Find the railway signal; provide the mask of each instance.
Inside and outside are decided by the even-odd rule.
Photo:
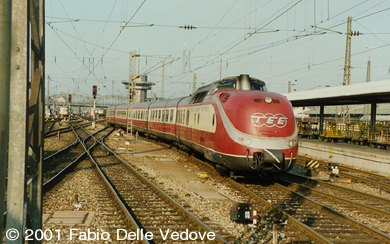
[[[93,90],[92,94],[94,99],[96,99],[97,91],[97,86],[95,85],[93,85]]]
[[[133,92],[130,92],[129,95],[129,99],[131,103],[133,100]]]
[[[71,114],[71,108],[70,103],[71,105],[72,96],[70,93],[68,96],[69,109],[68,107],[68,119],[70,122]]]
[[[231,220],[242,223],[249,223],[253,222],[253,208],[251,203],[235,203],[231,209]]]
[[[328,163],[328,168],[331,173],[331,176],[338,176],[339,172],[338,163]]]
[[[93,116],[92,129],[95,129],[95,114],[96,100],[97,90],[97,86],[95,85],[93,85],[93,89],[92,93],[93,97]]]

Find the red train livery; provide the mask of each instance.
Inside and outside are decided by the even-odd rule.
[[[226,168],[233,173],[239,171],[246,172],[250,171],[276,173],[290,170],[294,166],[298,151],[298,134],[291,103],[282,95],[267,91],[265,82],[245,75],[234,77],[225,78],[200,88],[191,96],[162,101],[133,104],[130,110],[127,105],[108,107],[106,118],[108,123],[126,127],[127,111],[129,111],[129,124],[132,123],[134,130],[177,142],[203,154],[207,159],[213,162],[219,167]]]

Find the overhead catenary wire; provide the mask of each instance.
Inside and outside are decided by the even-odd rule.
[[[192,55],[190,59],[198,61],[196,65],[193,65],[196,63],[192,61],[192,66],[196,68],[200,68],[196,71],[204,70],[204,73],[208,72],[210,69],[215,70],[213,65],[215,65],[215,62],[211,62],[204,66],[205,62],[199,62],[202,58],[209,58],[211,59],[217,57],[218,63],[222,54],[224,61],[226,57],[223,55],[229,55],[229,63],[230,67],[233,67],[234,63],[235,62],[242,63],[242,59],[246,58],[244,57],[249,57],[248,53],[244,53],[249,49],[245,48],[241,48],[238,50],[239,48],[235,48],[229,51],[224,54],[221,53],[227,49],[225,48],[226,49],[221,49],[220,53],[216,52],[211,53],[208,55]],[[178,65],[171,65],[172,68],[177,68],[176,73],[176,74],[171,75],[170,81],[176,80],[180,77],[187,77],[185,78],[186,80],[188,76],[180,74],[177,73],[181,72],[180,68],[175,67]],[[255,51],[258,49],[264,48],[256,53],[261,52],[262,55],[264,53],[260,51],[269,49],[271,47],[262,46],[254,47],[251,45],[252,50]],[[214,26],[209,27],[211,28],[215,27],[216,28],[211,30],[213,30],[210,35],[213,34],[218,29],[224,27]],[[329,25],[330,22],[325,23],[321,23],[321,25],[319,21],[316,23],[321,26],[324,26]],[[148,74],[152,74],[154,71],[149,68],[148,69],[144,69],[143,73],[144,72],[152,71]],[[365,16],[372,15],[370,16],[375,16],[375,14],[373,13],[366,12]],[[254,56],[249,59],[257,58],[260,55],[255,55],[257,54],[250,52]],[[287,43],[292,41],[291,38],[289,40],[285,39],[282,41],[286,41],[282,44]],[[305,66],[305,70],[302,71],[303,73],[306,72],[307,65],[301,64]],[[154,61],[149,61],[149,65],[153,65]],[[106,47],[101,47],[105,49],[101,52],[108,50],[108,48]],[[367,2],[368,1],[362,1],[364,2],[360,2],[357,4],[361,4]],[[279,54],[274,52],[273,56],[277,56]],[[144,55],[149,57],[153,57],[155,55]],[[129,52],[118,50],[119,51],[124,53],[128,53]],[[199,77],[208,77],[206,76],[202,76],[202,74],[199,74]],[[249,32],[248,28],[242,28],[248,31],[245,32]],[[373,35],[375,31],[371,32],[373,33],[366,33]],[[111,51],[117,51],[112,48],[111,46]],[[316,65],[319,69],[319,64],[313,64]],[[300,31],[298,30],[294,30],[292,31],[298,32]],[[264,58],[263,55],[260,58],[260,60]],[[341,25],[344,23],[336,23]],[[192,72],[188,71],[188,75]],[[301,41],[296,42],[300,44]],[[280,48],[276,49],[274,50],[280,50]],[[220,24],[224,24],[222,22],[222,20]],[[74,38],[77,38],[76,34]],[[95,45],[92,42],[91,45]],[[193,54],[197,54],[194,51]],[[174,69],[170,70],[174,72]],[[88,48],[91,50],[90,46]],[[331,14],[330,17],[333,17]],[[384,33],[379,33],[382,34],[386,34]],[[105,46],[103,45],[98,45],[101,46]],[[285,46],[289,46],[291,45],[287,45]],[[243,47],[245,46],[241,46],[239,47]],[[158,67],[158,65],[154,67]],[[111,20],[110,22],[107,23],[111,23]],[[286,36],[289,37],[290,35]],[[100,55],[103,56],[104,54]],[[177,26],[174,27],[177,28]],[[275,43],[274,40],[273,43]],[[333,14],[334,10],[332,13]],[[311,19],[313,18],[308,18]],[[329,34],[331,33],[326,33]],[[280,58],[280,53],[279,56]],[[278,76],[273,76],[276,77]]]

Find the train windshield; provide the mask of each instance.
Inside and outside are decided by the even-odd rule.
[[[251,90],[256,90],[267,91],[265,83],[262,81],[254,79],[251,79]]]
[[[263,81],[256,79],[249,78],[239,79],[235,78],[228,78],[218,82],[209,90],[208,95],[212,94],[217,91],[220,90],[225,89],[246,90],[254,90],[267,91],[266,85]]]

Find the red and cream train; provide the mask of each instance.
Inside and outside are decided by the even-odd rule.
[[[268,92],[263,81],[244,75],[229,77],[200,88],[191,96],[162,101],[133,104],[129,114],[129,125],[132,121],[134,130],[180,143],[200,153],[220,167],[224,167],[232,172],[240,171],[245,172],[249,171],[274,173],[287,171],[293,167],[298,153],[298,134],[291,103],[283,96],[272,92]],[[106,119],[108,123],[126,127],[128,105],[117,105],[107,109]]]

